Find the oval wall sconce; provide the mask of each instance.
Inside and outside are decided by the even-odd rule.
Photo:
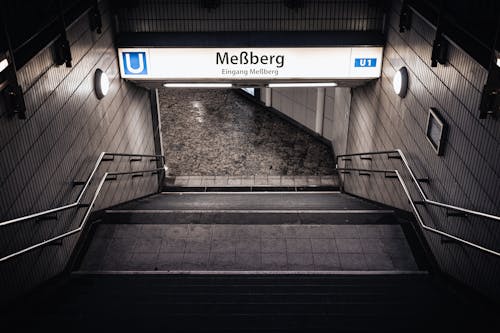
[[[94,83],[95,88],[95,92],[97,96],[98,99],[102,99],[105,95],[106,96],[109,90],[109,80],[105,72],[104,73],[101,69],[97,69],[95,72]]]
[[[408,85],[408,73],[406,67],[401,67],[395,74],[393,80],[393,88],[395,93],[402,98],[406,96]]]

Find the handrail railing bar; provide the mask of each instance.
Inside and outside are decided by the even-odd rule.
[[[396,150],[392,149],[394,150],[378,151],[374,152],[370,152],[356,153],[348,154],[336,155],[337,159],[344,157],[355,156],[374,155],[380,155],[392,153],[397,152],[397,150]]]
[[[75,202],[70,204],[35,213],[28,215],[5,221],[0,222],[0,227],[16,223],[35,218],[41,216],[62,211],[67,210],[79,205],[93,178],[99,167],[102,162],[103,158],[107,155],[112,156],[134,156],[151,157],[160,158],[164,165],[165,159],[164,155],[141,154],[114,153],[105,152],[101,152],[91,172],[79,194]],[[146,171],[134,171],[134,173],[164,170],[161,168],[158,169],[153,169]]]
[[[105,173],[100,182],[96,190],[93,198],[88,208],[82,221],[78,227],[65,233],[59,235],[43,241],[13,253],[7,256],[0,258],[0,262],[2,262],[12,258],[18,255],[31,251],[35,249],[46,245],[57,240],[62,239],[77,232],[81,231],[86,222],[88,217],[97,197],[100,192],[105,181],[109,173]]]
[[[163,170],[163,168],[155,168],[155,169],[137,170],[122,172],[112,172],[106,173],[111,176],[130,174],[133,174],[138,173],[136,174],[142,173],[153,172]]]
[[[71,231],[53,238],[47,240],[36,244],[18,251],[1,258],[0,259],[0,263],[8,260],[19,255],[29,252],[39,247],[44,246],[48,244],[64,237],[66,237],[79,231],[72,230]]]
[[[409,164],[404,154],[399,148],[395,150],[383,151],[358,153],[338,155],[337,158],[337,165],[339,158],[349,156],[375,155],[379,155],[397,152],[401,155],[404,164],[416,186],[420,194],[425,202],[431,205],[437,206],[467,213],[471,215],[475,215],[494,220],[500,221],[500,216],[498,216],[482,212],[443,203],[432,200],[427,197]],[[342,170],[353,169],[350,171],[364,170],[366,169],[344,168],[338,168],[338,170]],[[378,172],[375,170],[371,170],[371,172]],[[391,170],[390,172],[395,172]]]
[[[63,206],[58,207],[48,210],[36,213],[21,217],[6,221],[2,222],[0,222],[0,227],[20,222],[24,220],[32,219],[49,214],[67,210],[73,208],[79,204],[79,201],[74,203]]]
[[[154,157],[164,159],[164,157],[163,155],[145,154],[134,154],[120,153],[116,153],[104,152],[105,155],[116,156],[131,157],[129,156],[140,157]]]
[[[57,240],[62,239],[76,233],[81,231],[84,227],[86,223],[97,198],[101,191],[106,179],[110,175],[117,175],[132,174],[138,171],[129,171],[127,172],[106,172],[102,177],[95,192],[91,202],[89,205],[80,225],[74,229],[59,235],[43,241],[8,255],[4,257],[0,258],[0,263],[10,259],[18,255],[31,251],[35,249],[46,245]],[[145,171],[143,172],[155,171],[159,171],[164,169],[162,168],[158,168]]]
[[[470,210],[466,208],[458,207],[435,201],[427,199],[425,199],[425,202],[431,205],[438,206],[443,208],[447,208],[453,210],[473,215],[481,216],[482,217],[500,221],[500,217],[486,213]]]
[[[500,220],[500,217],[481,212],[471,210],[464,208],[446,204],[431,200],[427,198],[409,165],[404,153],[399,149],[391,151],[385,151],[369,153],[360,153],[341,155],[337,156],[337,167],[338,165],[338,159],[347,156],[358,156],[371,154],[376,155],[398,152],[407,170],[408,170],[413,181],[419,190],[424,203],[467,213],[472,215],[476,215],[496,220]],[[437,229],[431,227],[425,224],[418,210],[415,205],[416,203],[412,198],[407,186],[403,178],[397,169],[389,172],[395,173],[407,197],[419,224],[423,229],[454,240],[496,256],[500,256],[500,252],[495,251],[461,238]],[[337,168],[341,171],[363,171],[384,173],[388,170],[345,168]]]
[[[352,168],[337,168],[337,170],[342,171],[357,171],[379,173],[395,173],[395,170],[388,170],[374,169],[370,169]]]
[[[93,169],[87,180],[78,197],[76,201],[78,203],[79,203],[90,184],[101,163],[102,163],[102,160],[107,153],[105,152],[101,152],[98,159],[95,164]]]
[[[447,204],[431,200],[424,197],[422,201],[423,202],[431,205],[450,209],[455,211],[459,211],[465,213],[495,220],[500,220],[500,217],[486,213],[474,211],[468,209]],[[357,171],[379,173],[395,173],[396,170],[391,170],[369,169],[345,168],[337,168],[337,170],[342,171]]]
[[[400,149],[396,149],[396,150],[401,157],[403,162],[407,169],[421,195],[424,199],[424,200],[428,200],[428,199],[427,195],[426,195],[411,168],[404,154]]]
[[[500,256],[500,252],[495,251],[482,246],[476,244],[461,238],[447,233],[429,226],[424,223],[419,212],[414,204],[408,189],[403,179],[397,169],[395,172],[399,180],[414,212],[418,222],[421,226],[423,228],[431,232],[450,238],[467,245],[492,254],[496,256]]]

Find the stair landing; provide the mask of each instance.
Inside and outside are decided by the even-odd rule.
[[[419,269],[400,225],[394,224],[354,225],[291,225],[287,224],[271,225],[211,224],[99,224],[96,229],[91,243],[79,269],[86,272],[134,271],[149,272],[155,271],[184,273],[189,272],[258,272],[272,273],[311,272],[381,272],[385,273],[418,271]]]
[[[338,188],[340,183],[338,175],[324,175],[320,176],[314,175],[290,176],[270,175],[227,176],[205,176],[188,175],[184,176],[168,176],[165,180],[165,188],[174,187],[222,187],[220,188],[229,187],[293,187],[333,187]]]

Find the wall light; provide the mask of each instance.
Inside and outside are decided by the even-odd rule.
[[[6,69],[9,65],[9,63],[7,59],[6,58],[0,61],[0,72],[1,72]]]
[[[406,96],[408,85],[408,73],[406,67],[401,67],[395,74],[393,80],[393,88],[395,93],[402,98]]]
[[[319,82],[317,83],[271,83],[267,86],[270,88],[291,87],[333,87],[337,86],[337,84],[333,82]]]
[[[496,59],[496,64],[499,68],[500,66],[500,51],[495,51]]]
[[[105,72],[104,73],[101,69],[97,69],[95,72],[94,83],[95,87],[95,91],[98,99],[102,99],[105,95],[106,96],[109,90],[109,80]]]
[[[15,64],[13,60],[10,56],[12,52],[0,52],[0,98],[2,98],[2,103],[7,115],[12,115],[17,114],[19,119],[25,119],[26,104],[25,103],[23,90],[19,83]]]
[[[169,88],[232,88],[232,84],[230,83],[166,83],[162,86]]]

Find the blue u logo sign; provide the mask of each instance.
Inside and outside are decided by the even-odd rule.
[[[124,68],[124,73],[130,75],[144,75],[148,74],[148,70],[146,60],[146,52],[124,52],[122,53]]]

